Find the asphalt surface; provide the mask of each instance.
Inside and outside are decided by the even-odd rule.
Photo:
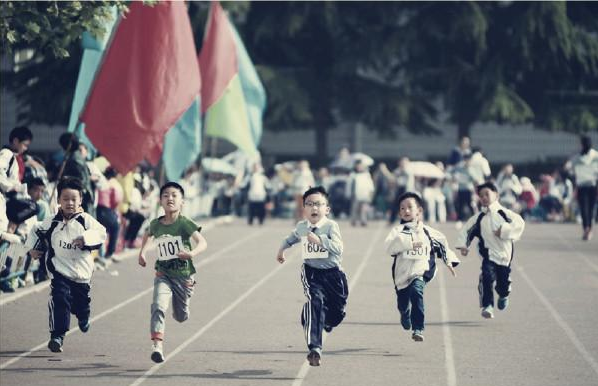
[[[566,385],[598,385],[598,236],[588,243],[580,241],[581,227],[573,224],[528,224],[522,240],[517,245],[512,277],[513,289],[509,309],[495,312],[495,320],[481,319],[478,303],[477,286],[480,262],[475,253],[464,259],[455,278],[443,267],[425,290],[426,322],[425,341],[417,344],[400,325],[391,275],[391,257],[384,254],[382,243],[390,228],[380,222],[354,228],[345,222],[340,222],[345,249],[343,265],[351,286],[345,322],[326,337],[321,367],[308,367],[300,315],[304,297],[300,281],[300,260],[298,246],[287,252],[288,261],[283,266],[274,261],[278,246],[294,225],[288,220],[270,220],[263,226],[248,226],[238,219],[231,224],[217,226],[205,232],[209,250],[195,260],[198,272],[190,319],[182,324],[167,316],[164,348],[167,361],[157,366],[150,359],[149,323],[153,269],[139,267],[134,256],[94,274],[92,285],[92,322],[90,332],[81,334],[74,319],[62,353],[53,354],[46,347],[48,336],[48,288],[38,285],[36,289],[0,297],[0,386],[25,385],[232,385],[392,385]],[[438,226],[454,245],[457,232],[453,223]]]

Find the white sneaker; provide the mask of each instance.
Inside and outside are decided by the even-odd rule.
[[[164,361],[163,349],[163,345],[162,341],[158,340],[154,340],[152,346],[152,352],[151,357],[152,361],[157,362],[155,363],[160,363]]]
[[[493,306],[489,305],[489,306],[484,307],[481,312],[481,316],[487,319],[491,319],[494,318],[493,311]]]

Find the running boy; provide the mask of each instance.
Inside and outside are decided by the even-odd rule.
[[[60,209],[56,215],[44,221],[29,234],[26,244],[31,249],[29,253],[34,258],[38,258],[47,253],[45,262],[47,271],[51,279],[51,291],[49,305],[50,340],[47,347],[53,352],[62,352],[65,334],[69,330],[71,313],[77,317],[79,329],[84,333],[90,329],[90,283],[94,268],[94,258],[91,250],[99,249],[106,239],[106,229],[90,215],[84,212],[81,206],[84,188],[80,180],[70,177],[66,177],[59,182],[57,188]]]
[[[441,232],[423,224],[423,204],[420,196],[412,192],[406,192],[398,198],[400,225],[393,227],[385,241],[386,251],[394,258],[392,272],[397,298],[397,304],[401,317],[401,324],[405,330],[413,330],[412,339],[417,342],[424,341],[424,286],[433,279],[436,273],[435,258],[441,258],[455,277],[454,267],[459,264],[459,260],[449,248],[446,238]]]
[[[469,219],[461,230],[456,248],[460,250],[462,256],[467,256],[471,242],[477,236],[479,254],[482,259],[482,263],[478,289],[480,297],[481,315],[485,318],[489,319],[494,317],[494,299],[493,286],[496,282],[495,289],[499,296],[497,305],[499,310],[504,310],[508,306],[511,287],[510,272],[514,249],[513,243],[521,237],[525,224],[523,219],[516,213],[503,207],[497,200],[498,195],[496,186],[491,182],[487,182],[478,186],[476,190],[480,199],[481,211]]]
[[[338,224],[327,218],[330,209],[328,199],[328,194],[324,188],[319,186],[307,189],[303,195],[303,215],[305,219],[297,223],[295,230],[284,240],[277,254],[277,260],[280,264],[285,262],[284,251],[297,243],[301,243],[304,262],[301,273],[301,278],[307,300],[302,310],[301,319],[309,351],[307,358],[311,366],[320,366],[322,351],[322,338],[323,330],[330,333],[334,327],[338,326],[345,316],[345,307],[348,295],[348,288],[346,276],[341,267],[343,245]]]
[[[193,293],[195,268],[191,259],[207,249],[207,242],[200,233],[201,229],[192,221],[181,214],[184,197],[184,190],[180,185],[174,182],[168,182],[160,188],[160,203],[166,214],[151,221],[148,231],[144,234],[141,249],[139,253],[138,262],[142,267],[146,267],[146,253],[156,256],[153,301],[151,307],[150,332],[153,343],[151,358],[154,362],[159,363],[165,360],[163,352],[163,342],[165,326],[165,315],[172,297],[173,315],[175,320],[182,323],[189,318],[189,301]],[[148,241],[152,241],[153,248],[148,248]],[[191,249],[191,239],[197,245]]]

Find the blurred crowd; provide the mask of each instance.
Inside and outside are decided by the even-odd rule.
[[[583,223],[584,237],[591,238],[591,222],[586,217],[595,218],[596,182],[598,175],[598,154],[592,147],[588,137],[582,137],[581,150],[560,168],[533,180],[527,176],[519,176],[512,164],[498,166],[490,164],[479,147],[471,146],[469,138],[464,137],[448,155],[446,162],[430,162],[400,157],[393,166],[378,162],[366,154],[352,153],[343,147],[328,166],[313,170],[307,160],[290,161],[277,164],[265,170],[258,155],[249,157],[238,150],[222,158],[203,158],[200,164],[190,167],[180,182],[185,190],[184,216],[195,219],[222,216],[246,217],[248,225],[261,224],[269,217],[301,219],[302,195],[310,186],[322,185],[330,194],[330,216],[337,219],[348,219],[353,226],[366,226],[370,220],[383,220],[392,225],[398,218],[398,197],[408,190],[420,194],[425,204],[425,220],[430,223],[454,221],[457,227],[478,210],[475,186],[490,180],[497,184],[502,205],[521,214],[528,221],[570,221]],[[79,178],[85,187],[82,207],[106,227],[109,238],[96,259],[96,269],[103,270],[111,263],[119,260],[119,253],[129,248],[137,248],[149,219],[159,215],[159,177],[151,165],[140,165],[133,171],[124,175],[118,174],[101,154],[91,157],[88,147],[70,132],[59,137],[61,150],[45,161],[25,154],[34,137],[27,127],[17,127],[11,131],[8,144],[0,152],[0,251],[2,255],[0,278],[0,290],[11,292],[17,287],[47,279],[43,259],[35,262],[18,250],[35,224],[57,213],[55,187],[58,176],[69,176]]]

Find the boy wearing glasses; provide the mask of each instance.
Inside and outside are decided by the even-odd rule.
[[[330,333],[334,327],[338,326],[345,317],[345,310],[348,294],[348,286],[346,276],[341,267],[343,245],[338,224],[334,221],[327,218],[330,208],[328,204],[328,194],[323,187],[319,186],[308,189],[303,195],[303,210],[304,220],[297,223],[296,228],[283,242],[277,254],[277,261],[281,264],[285,262],[284,251],[297,243],[301,243],[303,262],[301,278],[307,300],[302,310],[301,319],[309,352],[306,358],[311,366],[320,366],[322,351],[322,338],[323,330]]]

